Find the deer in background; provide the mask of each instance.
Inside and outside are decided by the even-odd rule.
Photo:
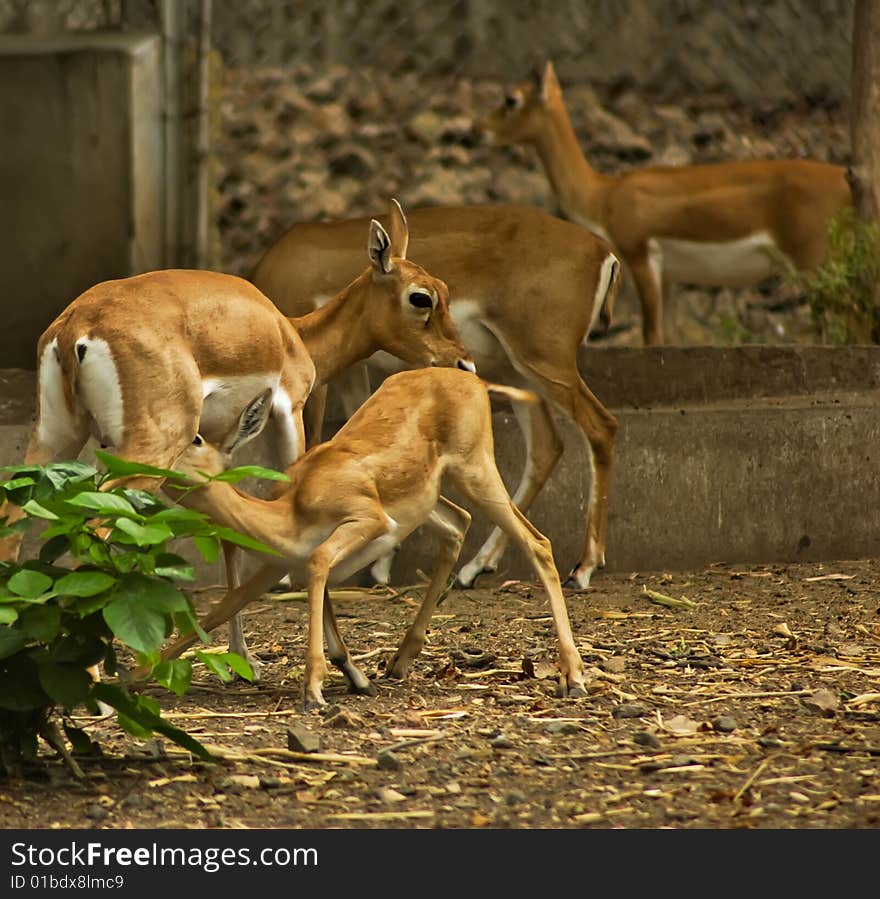
[[[303,695],[306,709],[325,704],[321,686],[326,672],[322,633],[326,638],[331,661],[343,672],[353,692],[372,695],[376,688],[355,664],[338,630],[327,586],[353,575],[424,524],[439,538],[439,551],[424,600],[389,667],[389,676],[403,678],[423,647],[430,618],[448,582],[470,521],[470,514],[440,495],[442,483],[447,482],[521,546],[546,590],[559,642],[559,690],[562,696],[585,696],[583,664],[575,644],[549,540],[536,530],[511,501],[495,463],[489,392],[520,402],[534,402],[536,398],[516,389],[486,384],[473,374],[446,368],[409,371],[390,376],[330,441],[317,445],[287,469],[289,484],[280,485],[272,500],[257,499],[224,482],[204,480],[226,468],[227,453],[198,436],[174,464],[197,490],[166,482],[165,492],[222,524],[245,533],[274,549],[281,557],[258,554],[262,565],[248,581],[227,593],[200,622],[208,632],[273,586],[288,570],[292,581],[308,580],[308,645]],[[272,404],[269,390],[248,408],[223,444],[229,452],[258,434],[265,424]],[[199,638],[193,634],[175,640],[162,655],[166,659],[176,657]],[[148,677],[150,668],[142,667],[131,673],[134,682]]]
[[[599,173],[590,165],[579,146],[552,63],[546,64],[542,75],[507,92],[503,105],[483,119],[482,126],[497,142],[532,144],[546,171],[563,215],[607,238],[619,254],[634,281],[641,302],[644,344],[663,343],[663,303],[669,284],[740,287],[754,284],[777,272],[814,270],[821,262],[826,250],[828,226],[833,215],[852,202],[844,167],[807,160],[751,160],[675,167],[653,166],[616,174]]]
[[[619,264],[607,242],[581,227],[532,208],[502,205],[423,208],[409,211],[413,253],[450,286],[450,312],[482,378],[534,391],[542,398],[540,403],[511,402],[526,443],[525,466],[512,500],[525,513],[554,469],[563,450],[551,407],[560,408],[576,425],[586,440],[592,480],[587,506],[584,548],[568,579],[577,588],[588,587],[593,570],[605,564],[607,506],[617,421],[584,384],[577,367],[577,350],[597,325],[608,326],[617,289]],[[335,291],[338,280],[349,277],[358,264],[358,241],[368,219],[296,224],[266,251],[251,275],[252,281],[288,315],[301,315],[319,306]],[[461,585],[471,586],[479,574],[496,570],[508,539],[497,527],[472,559],[457,574]],[[370,387],[366,367],[359,364],[338,380],[347,416],[366,400]],[[326,390],[318,389],[309,400],[312,440],[319,439]],[[370,358],[370,365],[386,374],[400,367],[384,353]],[[390,556],[372,569],[375,580],[388,582]]]
[[[168,469],[197,433],[219,441],[231,430],[253,399],[268,391],[267,412],[274,422],[277,454],[283,467],[299,457],[305,449],[302,409],[312,387],[381,348],[400,355],[408,364],[455,366],[475,370],[449,315],[447,285],[405,258],[408,235],[402,209],[392,201],[391,237],[377,220],[364,224],[369,265],[345,288],[319,310],[295,320],[285,317],[253,284],[236,276],[205,271],[167,270],[99,283],[79,296],[48,326],[38,343],[37,411],[24,462],[41,464],[77,456],[91,435],[119,457]],[[250,661],[256,673],[259,665],[249,654],[238,618],[232,624],[230,647]],[[125,478],[127,485],[156,491],[161,484],[155,478]],[[238,582],[234,552],[225,547],[226,575],[231,584]],[[17,557],[21,537],[4,540],[2,557]],[[0,512],[15,521],[23,513],[9,505]]]

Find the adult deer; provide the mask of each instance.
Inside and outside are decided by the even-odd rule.
[[[588,587],[592,571],[604,564],[606,519],[616,421],[583,382],[577,367],[577,350],[599,320],[608,325],[616,292],[619,264],[607,242],[583,228],[531,208],[502,205],[424,208],[409,211],[413,252],[450,285],[450,312],[481,376],[496,382],[531,388],[543,398],[539,404],[511,401],[526,442],[526,464],[513,498],[520,510],[527,511],[563,452],[550,404],[564,410],[586,438],[593,480],[587,506],[585,547],[570,576],[576,587]],[[287,314],[300,315],[324,302],[339,277],[348,277],[357,264],[358,239],[367,219],[295,224],[265,253],[252,274],[252,281]],[[481,572],[496,570],[507,539],[497,527],[475,556],[459,573],[459,582],[470,586]],[[365,366],[354,366],[341,381],[346,414],[350,415],[370,394]],[[308,411],[313,433],[319,433],[325,391],[315,390],[308,406],[319,400],[316,416]],[[394,369],[394,362],[381,353],[369,361],[386,372]],[[377,580],[388,581],[388,557],[372,571]]]
[[[205,271],[166,270],[100,283],[76,298],[49,326],[39,340],[37,412],[24,460],[36,464],[77,456],[91,435],[122,458],[168,468],[199,432],[212,440],[222,440],[251,401],[269,390],[268,413],[274,421],[277,452],[283,467],[304,452],[302,408],[313,385],[382,348],[415,365],[454,365],[474,370],[449,315],[447,285],[405,258],[408,233],[402,210],[392,202],[391,235],[375,220],[364,226],[370,265],[321,309],[299,319],[286,318],[252,283],[231,275]],[[230,642],[233,649],[250,659],[240,625],[236,620]],[[159,489],[155,478],[126,479],[131,486]],[[3,550],[6,557],[18,555],[18,540],[8,537]],[[233,556],[226,552],[227,576],[235,583]],[[14,507],[4,510],[12,521],[21,512]]]
[[[599,173],[588,163],[577,141],[552,63],[547,62],[542,75],[509,91],[502,105],[483,120],[482,126],[497,142],[530,144],[537,149],[564,216],[608,238],[630,271],[641,301],[644,343],[657,344],[663,341],[663,299],[669,285],[677,282],[697,285],[739,287],[754,284],[774,273],[793,269],[807,272],[818,266],[826,250],[828,224],[833,215],[852,201],[844,167],[807,160],[753,160],[676,167],[654,166],[616,174]]]
[[[423,646],[429,621],[455,565],[471,516],[440,494],[444,479],[516,541],[529,558],[546,591],[559,641],[559,684],[562,695],[584,696],[583,663],[575,645],[549,540],[537,531],[511,501],[495,464],[489,392],[498,393],[522,403],[536,399],[512,388],[487,385],[474,375],[452,369],[420,369],[390,376],[330,441],[314,447],[286,470],[290,481],[270,500],[257,499],[224,482],[206,481],[202,474],[216,474],[226,467],[227,453],[198,436],[174,464],[196,487],[181,495],[179,487],[167,482],[164,490],[185,504],[268,545],[282,556],[261,555],[262,565],[248,581],[229,592],[200,622],[205,630],[215,628],[278,581],[288,571],[292,580],[308,579],[308,645],[304,684],[305,707],[323,705],[322,683],[326,672],[322,633],[326,636],[331,661],[343,672],[354,692],[372,694],[376,688],[355,664],[337,628],[327,585],[352,575],[425,523],[439,538],[440,547],[425,599],[388,669],[392,677],[404,677]],[[272,400],[268,392],[247,409],[224,445],[229,451],[259,433],[267,419]],[[174,642],[162,655],[165,659],[177,656],[199,638],[191,634]],[[144,679],[150,669],[140,668],[133,673],[134,680]]]

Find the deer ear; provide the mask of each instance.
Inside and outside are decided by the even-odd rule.
[[[269,388],[249,403],[242,413],[231,432],[223,442],[222,448],[224,452],[231,453],[260,434],[266,425],[271,411],[272,390]]]
[[[407,221],[400,204],[396,199],[392,199],[390,203],[391,252],[394,257],[405,259],[408,246],[409,234]]]
[[[547,102],[552,95],[561,92],[561,90],[552,61],[548,60],[545,64],[540,84],[541,98],[543,102]]]
[[[368,244],[368,255],[373,269],[380,274],[388,274],[393,270],[392,255],[392,244],[387,232],[377,220],[373,219],[370,224]]]

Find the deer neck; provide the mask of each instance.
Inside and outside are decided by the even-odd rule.
[[[228,483],[209,482],[181,497],[175,496],[182,505],[203,513],[221,525],[246,535],[288,556],[288,539],[292,530],[289,503],[273,500],[266,500],[244,493]],[[266,555],[266,561],[276,560],[282,562],[279,557]]]
[[[587,160],[579,144],[565,106],[560,102],[549,111],[546,128],[541,131],[534,144],[551,184],[562,212],[569,219],[584,224],[602,224],[602,211],[609,178],[595,170]]]
[[[303,316],[289,319],[300,335],[315,365],[316,373],[315,385],[325,383],[355,363],[372,355],[379,347],[373,337],[370,320],[364,309],[370,308],[370,297],[374,288],[371,271],[367,270],[326,304]],[[380,308],[378,302],[372,308]]]

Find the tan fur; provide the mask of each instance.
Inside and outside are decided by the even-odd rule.
[[[533,451],[514,499],[525,512],[552,472],[562,450],[548,403],[562,409],[585,435],[597,475],[587,506],[585,548],[571,576],[579,586],[587,586],[592,569],[604,563],[606,505],[616,421],[584,384],[577,369],[577,351],[596,319],[609,320],[617,288],[616,277],[606,287],[601,280],[603,266],[612,254],[609,244],[584,228],[529,207],[501,206],[428,207],[408,212],[410,232],[409,252],[448,284],[453,318],[464,308],[474,309],[473,322],[459,330],[482,376],[494,381],[528,386],[542,396],[541,404],[529,404],[523,415]],[[264,255],[251,275],[253,282],[288,315],[302,315],[315,307],[316,299],[336,291],[337,279],[351,277],[358,266],[360,237],[368,219],[293,225]],[[491,571],[497,564],[506,542],[496,531],[468,568]],[[310,440],[319,439],[325,391],[317,388],[309,402]],[[366,398],[367,380],[363,373],[345,375],[352,395],[346,406],[353,411]]]
[[[642,305],[644,341],[649,344],[662,343],[662,280],[651,270],[649,242],[665,239],[720,243],[766,233],[773,240],[782,268],[787,264],[804,271],[817,267],[825,253],[828,222],[836,212],[852,202],[844,167],[806,160],[755,160],[675,167],[647,167],[617,174],[603,174],[592,168],[578,144],[552,64],[548,62],[539,83],[527,82],[510,91],[502,107],[487,116],[481,125],[501,143],[528,143],[537,149],[565,217],[602,231],[620,253],[636,283]],[[688,282],[686,271],[679,280]]]
[[[404,676],[423,645],[427,624],[457,557],[470,516],[440,495],[445,480],[516,540],[532,562],[547,592],[560,644],[560,687],[565,694],[584,695],[583,666],[575,645],[549,543],[511,503],[495,464],[488,388],[475,375],[451,369],[424,369],[392,375],[331,440],[314,447],[286,470],[290,480],[272,500],[258,500],[223,482],[212,482],[186,495],[181,501],[261,541],[283,555],[281,559],[262,556],[263,565],[248,583],[229,593],[201,622],[207,631],[219,625],[278,580],[288,566],[292,579],[307,574],[309,606],[309,646],[304,687],[306,704],[323,704],[321,685],[325,671],[322,628],[333,658],[358,692],[372,692],[371,684],[354,665],[335,626],[326,591],[329,580],[346,578],[371,561],[389,540],[401,540],[423,523],[439,533],[443,546],[422,608],[389,669],[393,676]],[[215,473],[224,468],[225,459],[216,447],[204,443],[188,447],[175,466],[200,484],[200,472]],[[192,635],[177,640],[163,655],[172,659],[198,639]],[[134,672],[135,680],[146,675],[143,669]]]
[[[40,440],[40,403],[24,461],[41,463],[77,456],[105,410],[88,408],[78,384],[82,365],[76,354],[76,342],[83,337],[107,344],[119,381],[123,415],[121,439],[109,449],[123,458],[168,468],[201,429],[209,440],[218,440],[233,426],[245,405],[266,386],[262,383],[248,396],[217,394],[204,399],[204,380],[267,379],[280,387],[280,401],[272,408],[281,463],[286,465],[305,449],[302,408],[313,386],[381,348],[415,365],[472,365],[449,316],[447,285],[404,257],[408,236],[405,216],[395,201],[391,201],[392,238],[376,223],[364,223],[359,240],[360,274],[319,311],[292,322],[251,282],[234,276],[206,271],[167,270],[97,284],[78,297],[49,326],[39,340],[38,360],[46,347],[56,340],[64,379],[64,392],[77,426],[51,446]],[[411,308],[405,292],[413,287],[429,292],[436,302],[430,311]],[[0,549],[4,558],[16,558],[21,539],[8,537]],[[130,485],[158,490],[155,479],[134,478]],[[0,511],[14,520],[22,514],[15,506]],[[366,271],[368,237],[374,259]],[[234,649],[246,655],[243,642]],[[210,403],[210,428],[205,422]]]

